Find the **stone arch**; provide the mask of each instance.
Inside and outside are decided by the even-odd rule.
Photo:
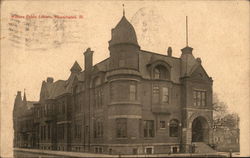
[[[151,60],[148,65],[147,65],[150,72],[151,78],[154,79],[155,79],[155,75],[155,73],[157,70],[158,68],[159,73],[162,73],[162,77],[158,78],[156,78],[156,79],[160,79],[169,80],[171,79],[171,65],[165,61],[161,60],[157,60],[153,58],[154,56],[153,57],[152,55]]]
[[[160,64],[155,66],[154,65],[152,78],[157,79],[170,79],[170,73],[167,67],[163,65]]]
[[[204,142],[209,143],[209,135],[210,127],[209,123],[205,117],[203,116],[198,116],[194,118],[191,123],[191,127],[192,135],[191,133],[192,138],[192,142]]]
[[[203,115],[199,113],[195,113],[193,114],[189,117],[188,126],[190,128],[192,128],[192,124],[193,120],[197,118],[198,117],[204,117],[206,120],[210,128],[212,127],[212,122],[208,116],[207,115]]]

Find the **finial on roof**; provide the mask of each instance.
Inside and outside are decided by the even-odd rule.
[[[197,57],[199,58],[196,58],[197,62],[201,64],[202,62],[201,58]]]
[[[124,4],[122,4],[123,8],[123,16],[125,16],[125,11]]]
[[[27,101],[26,96],[25,90],[27,89],[24,89],[24,93],[23,100],[25,103]]]
[[[186,16],[186,45],[188,48],[188,16]]]

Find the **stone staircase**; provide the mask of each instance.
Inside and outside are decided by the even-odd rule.
[[[216,153],[216,151],[209,146],[203,142],[194,142],[191,144],[195,145],[195,153]]]

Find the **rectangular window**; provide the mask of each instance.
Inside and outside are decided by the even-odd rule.
[[[44,131],[44,137],[42,138],[46,139],[46,127],[45,125],[43,131],[44,129],[43,133]]]
[[[77,138],[81,138],[82,127],[81,122],[82,121],[77,120],[76,122],[75,120],[74,131],[74,137]]]
[[[127,136],[127,119],[125,118],[118,118],[120,119],[116,119],[116,128],[117,138],[126,138]]]
[[[98,89],[98,94],[97,92],[98,98],[97,97],[98,101],[97,99],[98,102],[97,107],[100,107],[101,105],[101,89]]]
[[[151,147],[146,147],[145,151],[146,149],[146,154],[153,154],[153,148]]]
[[[145,120],[144,123],[144,137],[154,137],[154,121],[152,120]]]
[[[98,120],[97,122],[95,119],[94,124],[94,138],[102,138],[103,136],[103,122]]]
[[[165,121],[160,121],[160,127],[161,129],[165,129],[166,127]]]
[[[64,115],[66,108],[66,106],[65,102],[62,102],[62,112]]]
[[[98,122],[97,125],[97,136],[100,137],[101,137],[101,129],[102,131],[101,126],[101,122]]]
[[[58,138],[59,140],[63,140],[64,138],[64,126],[62,125],[58,125]]]
[[[162,91],[163,89],[162,98],[162,102],[167,103],[169,103],[169,89],[167,87],[163,87]]]
[[[94,89],[94,99],[95,97],[94,102],[94,107],[97,108],[98,104],[98,93],[97,89]]]
[[[41,109],[37,108],[37,113],[39,119],[40,117],[40,110]]]
[[[130,100],[132,101],[136,100],[136,85],[132,84],[131,86],[130,84]]]
[[[93,126],[94,130],[93,128],[94,132],[93,135],[94,133],[94,138],[97,138],[97,121],[95,119],[93,122]]]
[[[159,85],[153,85],[153,103],[155,104],[159,103],[159,95],[160,97],[159,92],[160,92],[159,89]]]
[[[104,104],[103,99],[103,89],[100,89],[100,105],[102,106]]]
[[[196,106],[206,106],[206,92],[204,91],[200,91],[197,90],[193,91],[193,105]]]
[[[202,92],[202,96],[201,94],[202,100],[201,105],[204,106],[206,105],[206,92]]]
[[[44,109],[45,117],[47,115],[48,111],[48,106],[49,105],[45,104]]]
[[[94,93],[95,101],[94,99],[94,104],[95,108],[98,108],[102,106],[103,102],[103,95],[102,88],[95,88]]]
[[[194,91],[193,94],[193,102],[194,104],[192,105],[197,106],[197,91]]]
[[[40,126],[40,139],[43,140],[43,126]]]
[[[199,92],[197,92],[197,106],[200,106],[201,104],[201,93]]]
[[[138,154],[138,149],[137,148],[133,148],[133,154],[136,155]]]
[[[51,137],[51,125],[49,123],[48,128],[48,139],[52,138]]]

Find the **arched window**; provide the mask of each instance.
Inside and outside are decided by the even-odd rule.
[[[170,121],[169,128],[169,133],[170,137],[178,137],[179,129],[179,121],[175,119],[174,119]]]
[[[168,70],[165,66],[161,65],[159,65],[155,67],[153,72],[154,74],[153,75],[154,79],[170,79],[170,75]]]

